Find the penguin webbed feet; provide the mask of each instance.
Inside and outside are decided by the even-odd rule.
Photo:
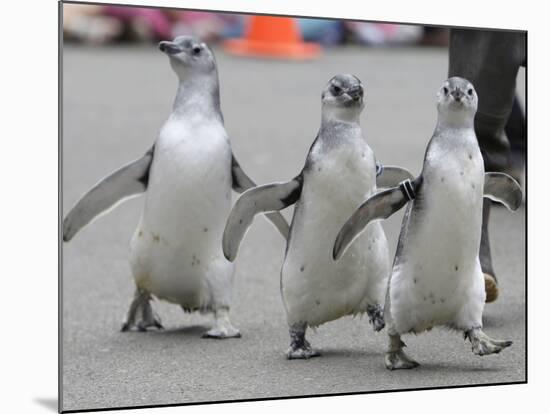
[[[294,359],[307,359],[315,357],[319,357],[321,355],[318,351],[314,350],[306,339],[303,344],[299,346],[292,344],[287,351],[286,354],[287,359],[291,360]]]
[[[223,339],[232,338],[240,338],[241,336],[240,331],[232,326],[230,327],[220,328],[219,326],[215,326],[209,330],[202,335],[203,338]]]
[[[125,321],[122,323],[121,332],[134,331],[144,332],[151,328],[155,328],[162,331],[164,328],[158,316],[153,310],[150,303],[151,297],[149,293],[137,290],[134,299],[131,304]]]
[[[390,370],[405,369],[412,369],[417,367],[421,364],[407,356],[403,350],[393,352],[387,352],[385,356],[385,364],[386,368]]]
[[[149,328],[154,328],[158,330],[164,330],[164,328],[160,321],[156,319],[152,321],[140,321],[136,323],[130,323],[126,321],[122,324],[121,331],[122,332],[132,331],[145,332],[149,330]]]
[[[385,364],[386,368],[390,370],[405,369],[412,369],[417,367],[421,364],[411,358],[404,352],[403,348],[407,345],[400,339],[400,335],[396,335],[390,335],[390,345],[388,350],[385,356]]]
[[[513,342],[509,340],[496,340],[491,338],[482,331],[481,328],[474,328],[465,332],[465,337],[468,338],[472,346],[472,352],[477,355],[482,356],[493,354],[498,354],[504,349],[511,346]]]
[[[223,308],[224,309],[219,309],[214,312],[215,323],[213,327],[202,335],[203,338],[223,339],[234,338],[240,338],[241,334],[239,330],[233,326],[229,318],[229,309]]]
[[[369,323],[373,326],[373,330],[377,332],[382,330],[385,326],[385,324],[382,305],[381,307],[380,303],[375,305],[368,305],[366,311],[369,318]]]
[[[308,359],[313,357],[317,357],[321,355],[319,352],[312,348],[309,342],[305,339],[305,335],[307,327],[307,324],[298,324],[290,327],[289,332],[291,339],[291,343],[289,348],[286,353],[286,357],[290,360],[295,359]]]

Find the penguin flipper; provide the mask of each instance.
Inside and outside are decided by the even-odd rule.
[[[409,179],[404,181],[397,187],[391,188],[377,193],[369,198],[354,212],[341,229],[335,241],[333,249],[333,259],[338,260],[345,252],[347,248],[359,235],[371,221],[378,219],[386,219],[403,207],[407,202],[412,200],[416,197],[415,190],[419,182],[420,177],[412,183]]]
[[[491,172],[485,173],[484,190],[484,197],[500,203],[504,205],[509,209],[513,211],[517,210],[521,204],[523,196],[521,188],[517,181],[505,173]]]
[[[256,183],[245,173],[239,164],[234,155],[232,157],[232,174],[233,190],[239,193],[242,193],[251,188],[256,187]],[[283,215],[278,212],[265,213],[266,218],[272,223],[286,240],[288,239],[290,227]]]
[[[231,262],[235,260],[240,243],[256,214],[264,212],[281,210],[295,203],[301,195],[302,183],[301,176],[298,177],[288,182],[282,183],[276,183],[255,187],[245,191],[235,204],[228,217],[224,231],[222,243],[224,255]]]
[[[77,232],[99,215],[115,206],[118,202],[131,196],[136,195],[145,191],[147,187],[149,175],[149,171],[153,157],[153,148],[142,157],[122,167],[103,179],[88,191],[75,205],[68,213],[63,222],[63,240],[67,242],[72,239]]]
[[[378,188],[389,188],[398,186],[402,182],[408,179],[413,181],[414,177],[407,169],[401,167],[388,165],[377,164],[377,168],[379,172],[376,179],[376,184]]]

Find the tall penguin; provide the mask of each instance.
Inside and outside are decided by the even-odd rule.
[[[460,331],[470,340],[473,352],[478,355],[496,354],[513,342],[490,339],[482,330],[482,314],[485,302],[484,280],[478,255],[481,237],[483,196],[499,202],[514,210],[521,204],[522,192],[517,182],[505,174],[484,172],[484,165],[474,130],[474,120],[478,99],[473,84],[462,78],[454,77],[445,81],[437,95],[438,121],[426,151],[421,175],[412,182],[408,180],[396,187],[379,193],[371,197],[358,208],[342,228],[335,242],[333,254],[336,259],[344,260],[347,248],[360,233],[379,223],[373,220],[388,217],[408,203],[402,226],[392,272],[388,286],[384,313],[389,339],[389,348],[384,362],[388,369],[414,368],[419,364],[404,353],[401,335],[407,333],[417,334],[441,325]]]
[[[309,358],[318,355],[305,338],[307,327],[315,327],[344,316],[366,312],[377,331],[384,327],[381,310],[384,289],[390,266],[388,248],[384,231],[379,223],[374,224],[338,264],[332,260],[332,246],[338,230],[363,199],[376,191],[377,168],[373,152],[364,139],[359,121],[363,106],[364,87],[356,76],[340,74],[332,78],[322,93],[322,122],[317,137],[309,151],[304,168],[298,176],[289,182],[264,185],[247,191],[239,198],[229,216],[223,238],[224,255],[231,261],[235,259],[239,245],[255,214],[262,212],[280,210],[296,203],[281,274],[281,292],[287,316],[291,341],[287,355],[289,359]],[[379,168],[379,181],[394,185],[410,175],[407,171],[394,167]]]
[[[63,225],[63,238],[67,242],[83,227],[97,216],[125,198],[145,192],[145,203],[139,223],[130,244],[130,263],[136,287],[135,295],[121,330],[136,329],[142,331],[150,327],[162,328],[160,321],[153,311],[150,303],[152,296],[179,305],[186,311],[210,312],[214,314],[216,324],[204,335],[217,338],[239,337],[241,333],[232,325],[228,314],[231,302],[235,265],[224,258],[221,247],[222,233],[231,205],[231,189],[241,192],[255,185],[240,167],[232,152],[221,114],[217,66],[213,53],[206,44],[191,36],[180,36],[171,41],[160,42],[159,49],[166,54],[179,82],[172,113],[162,128],[154,146],[141,158],[125,166],[103,179],[83,196],[66,216]],[[278,213],[268,216],[286,238],[289,228],[284,218]]]

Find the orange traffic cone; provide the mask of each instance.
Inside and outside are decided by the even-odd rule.
[[[321,51],[321,47],[315,43],[303,42],[296,22],[293,18],[266,16],[250,16],[245,37],[241,39],[230,39],[224,42],[224,47],[227,52],[239,55],[294,59],[298,60],[313,59],[319,55]]]

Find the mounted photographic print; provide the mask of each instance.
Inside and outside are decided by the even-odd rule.
[[[61,165],[61,408],[63,412],[334,395],[526,382],[526,32],[302,17],[75,2],[60,3]]]

